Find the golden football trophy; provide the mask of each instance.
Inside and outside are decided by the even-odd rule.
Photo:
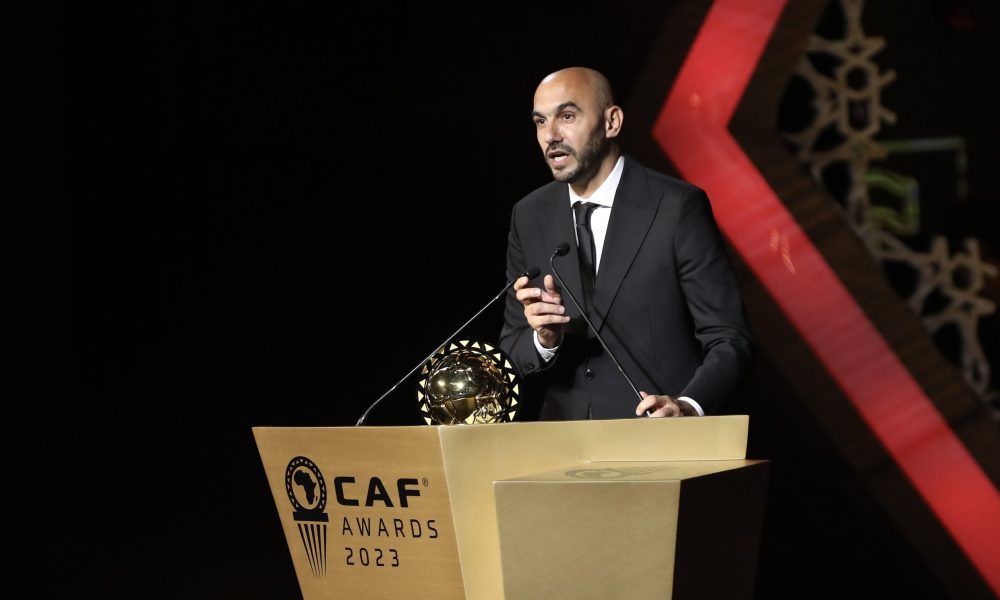
[[[515,370],[501,350],[484,343],[464,340],[440,348],[425,364],[421,372],[417,393],[421,414],[427,423],[444,425],[507,422],[512,420],[516,413],[519,392]]]

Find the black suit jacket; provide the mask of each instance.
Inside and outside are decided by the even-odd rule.
[[[611,213],[589,316],[638,388],[649,393],[692,397],[710,415],[737,389],[752,356],[752,341],[745,320],[738,286],[706,195],[699,188],[651,170],[627,156]],[[506,299],[505,321],[499,342],[525,380],[525,398],[538,397],[541,419],[627,418],[635,416],[636,396],[579,315],[566,293],[562,302],[571,318],[556,357],[546,364],[538,354],[521,305],[512,291]],[[569,255],[555,258],[558,270],[579,301],[584,301],[567,183],[552,182],[531,193],[514,205],[508,243],[507,271],[509,278],[534,266],[550,273],[549,259],[560,242],[572,245]],[[541,286],[541,277],[532,284]]]

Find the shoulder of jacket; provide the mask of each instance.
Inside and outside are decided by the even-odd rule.
[[[527,194],[515,203],[515,209],[530,209],[538,207],[546,203],[558,200],[560,192],[566,192],[562,188],[568,184],[552,181]]]
[[[700,188],[690,183],[654,170],[635,162],[634,164],[640,169],[645,176],[651,190],[656,191],[669,192],[683,196],[687,196],[691,197],[700,195],[704,195],[704,191]]]

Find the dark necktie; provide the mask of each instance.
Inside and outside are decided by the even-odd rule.
[[[575,216],[582,284],[587,306],[591,303],[596,272],[596,250],[590,223],[591,215],[598,204],[578,201],[573,206]]]

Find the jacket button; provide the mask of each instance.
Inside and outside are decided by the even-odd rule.
[[[595,373],[592,369],[588,367],[585,371],[584,375],[587,380],[591,380],[595,378]]]
[[[535,363],[530,362],[526,362],[523,364],[525,372],[526,371],[533,371],[536,367]]]

